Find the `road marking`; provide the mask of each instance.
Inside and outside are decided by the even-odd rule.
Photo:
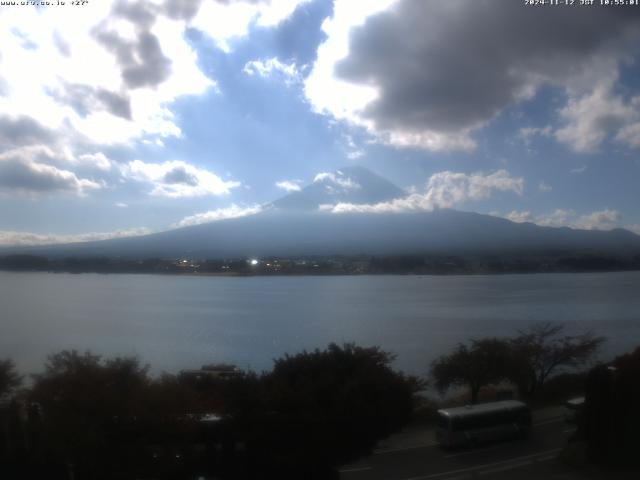
[[[549,455],[542,457],[536,458],[535,461],[538,462],[543,462],[555,459],[558,457],[554,454],[550,455]]]
[[[444,456],[444,458],[453,458],[461,456],[463,456],[476,453],[489,451],[499,449],[504,447],[504,445],[496,445],[496,446],[479,449],[472,450],[463,452],[462,453],[452,454]]]
[[[476,465],[471,467],[432,474],[424,476],[412,477],[406,480],[424,480],[468,472],[478,471],[485,468],[496,467],[502,465],[509,464],[526,460],[532,461],[539,456],[547,456],[559,452],[562,448],[557,448],[528,455],[517,457],[502,461],[485,464]]]
[[[477,473],[479,473],[479,475],[483,475],[501,472],[524,466],[531,465],[534,461],[529,460],[527,461],[519,462],[514,464],[510,464],[503,466],[481,471]]]
[[[385,449],[374,450],[373,455],[383,454],[397,452],[406,450],[410,450],[422,448],[426,448],[438,445],[438,443],[434,441],[430,442],[406,447],[389,448]],[[558,416],[533,424],[533,426],[540,426],[559,422],[564,420],[564,416]],[[468,453],[463,453],[458,455],[464,455]],[[475,453],[473,452],[467,452],[470,453]],[[450,456],[444,457],[449,458]]]
[[[370,470],[373,468],[369,466],[364,466],[366,467],[357,467],[342,469],[339,470],[340,473],[346,473],[362,471]]]
[[[431,447],[437,445],[437,442],[429,442],[431,443],[420,444],[407,447],[392,448],[390,449],[377,450],[373,452],[374,455],[383,454],[401,451],[408,450],[423,448]]]

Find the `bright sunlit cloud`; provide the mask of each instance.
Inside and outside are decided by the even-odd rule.
[[[621,226],[622,215],[616,210],[607,208],[580,215],[571,209],[563,209],[559,208],[548,213],[535,215],[528,211],[513,211],[503,216],[512,221],[519,223],[527,222],[534,223],[541,226],[554,227],[569,227],[577,229],[590,230],[608,230]],[[635,227],[632,225],[629,229],[633,231]]]
[[[346,82],[335,78],[334,73],[335,64],[349,54],[349,35],[354,26],[363,25],[367,18],[387,9],[398,0],[376,0],[364,2],[355,2],[348,0],[335,0],[334,5],[334,13],[332,17],[325,20],[323,24],[323,30],[327,36],[326,41],[319,46],[317,59],[310,74],[305,81],[305,93],[311,104],[316,111],[330,114],[338,119],[349,121],[370,128],[374,127],[363,119],[356,114],[378,96],[377,88],[370,86]]]
[[[263,207],[259,205],[255,205],[247,207],[243,207],[233,204],[228,207],[218,209],[192,215],[184,218],[171,227],[176,228],[190,226],[208,223],[228,219],[254,215],[262,211]]]
[[[85,195],[88,191],[95,190],[102,188],[101,184],[90,179],[79,177],[71,171],[48,164],[52,160],[60,160],[53,151],[45,147],[22,147],[0,153],[0,190],[5,190],[22,193],[35,194],[60,192],[71,193],[81,196]]]
[[[254,60],[247,62],[243,68],[243,72],[250,76],[256,75],[263,78],[268,78],[274,76],[282,80],[286,85],[290,86],[301,81],[302,77],[295,64],[296,63],[288,64],[282,63],[276,57],[265,60]]]
[[[283,180],[285,181],[280,181],[275,184],[277,188],[281,189],[287,192],[294,192],[299,191],[302,189],[299,181],[295,181]]]
[[[97,232],[78,234],[63,235],[51,234],[39,234],[26,232],[10,231],[4,231],[0,230],[0,246],[25,246],[46,245],[85,242],[146,235],[153,233],[153,231],[147,228],[134,228],[109,232]]]
[[[185,197],[194,197],[208,195],[224,195],[229,193],[231,189],[239,186],[241,182],[233,181],[225,181],[213,173],[205,169],[199,168],[182,161],[170,161],[162,163],[146,163],[140,160],[135,160],[122,167],[122,173],[124,177],[148,184],[151,188],[150,195],[174,198]]]
[[[144,7],[149,19],[145,22],[117,5],[133,6],[136,2],[92,2],[81,8],[3,8],[0,26],[0,42],[2,49],[0,64],[6,96],[0,97],[0,115],[37,115],[38,121],[48,128],[58,129],[65,136],[72,136],[75,132],[98,144],[126,142],[148,134],[163,137],[180,135],[180,130],[167,106],[179,96],[200,94],[216,84],[202,73],[197,65],[197,56],[184,37],[185,23],[165,17],[153,2]],[[16,31],[23,32],[30,42],[27,46]]]
[[[461,205],[470,201],[476,201],[488,198],[494,191],[511,192],[521,196],[524,189],[524,179],[511,176],[506,170],[499,170],[491,174],[485,175],[481,173],[467,174],[447,171],[434,174],[429,179],[424,193],[413,193],[406,197],[373,204],[363,204],[341,203],[330,205],[321,205],[320,210],[338,214],[345,213],[389,213],[428,212],[438,208],[449,208]]]
[[[275,26],[290,16],[299,5],[311,0],[280,0],[268,2],[259,1],[255,2],[246,1],[224,2],[209,0],[204,2],[198,13],[191,23],[192,26],[204,32],[214,40],[219,48],[228,53],[231,49],[230,43],[233,39],[247,35],[250,26],[254,21],[257,25],[265,27]]]
[[[327,189],[331,189],[337,187],[346,190],[352,190],[361,188],[361,185],[339,170],[335,173],[331,172],[322,172],[315,175],[313,182],[314,183],[324,184]]]

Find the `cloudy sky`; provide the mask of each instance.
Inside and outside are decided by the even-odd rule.
[[[315,180],[349,182],[330,173],[343,166],[364,165],[405,189],[409,197],[382,204],[340,204],[324,208],[338,215],[356,211],[405,211],[448,207],[481,212],[544,225],[607,229],[621,226],[640,232],[640,7],[530,7],[519,1],[483,0],[153,0],[123,1],[91,0],[84,5],[0,6],[0,245],[93,239],[144,233],[259,212],[262,205]]]

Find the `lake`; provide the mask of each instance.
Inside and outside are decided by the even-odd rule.
[[[640,272],[585,274],[553,274],[470,276],[339,276],[277,277],[208,277],[163,275],[18,273],[0,271],[0,357],[12,357],[25,374],[39,371],[47,355],[62,349],[90,349],[93,353],[136,355],[153,366],[153,371],[175,371],[214,362],[228,362],[258,371],[271,368],[273,358],[307,349],[321,348],[332,342],[354,342],[363,346],[377,345],[398,355],[395,366],[413,374],[426,374],[432,359],[471,337],[510,335],[538,321],[561,322],[569,334],[591,330],[609,338],[600,355],[604,360],[640,345]]]

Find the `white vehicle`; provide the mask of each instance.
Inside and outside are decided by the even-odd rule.
[[[531,411],[525,403],[513,400],[509,400],[438,410],[438,422],[436,432],[436,438],[438,443],[446,447],[474,446],[478,444],[507,439],[523,438],[528,435],[531,427]]]

